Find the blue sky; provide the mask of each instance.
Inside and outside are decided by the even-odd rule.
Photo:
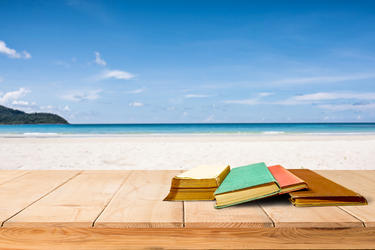
[[[1,0],[0,5],[0,104],[30,112],[54,112],[62,115],[73,123],[127,123],[190,122],[375,122],[375,1],[141,1],[88,1],[78,0],[56,1],[13,1]]]

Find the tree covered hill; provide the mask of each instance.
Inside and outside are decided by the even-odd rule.
[[[0,124],[68,124],[67,120],[55,114],[49,113],[25,113],[25,112],[13,109],[0,105]]]

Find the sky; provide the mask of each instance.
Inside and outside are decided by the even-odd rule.
[[[96,1],[92,0],[36,1],[0,0],[0,105],[31,112],[53,112],[61,115],[72,123],[151,123],[274,122],[375,122],[375,1],[219,1],[161,1]]]

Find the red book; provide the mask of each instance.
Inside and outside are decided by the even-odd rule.
[[[267,167],[271,173],[279,184],[281,189],[279,194],[289,193],[290,192],[294,191],[308,188],[307,184],[301,179],[280,165],[276,165],[272,166]]]

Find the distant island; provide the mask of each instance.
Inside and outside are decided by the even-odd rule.
[[[50,113],[26,113],[22,111],[13,109],[0,105],[0,124],[4,125],[19,124],[68,124],[68,121],[58,115]]]

